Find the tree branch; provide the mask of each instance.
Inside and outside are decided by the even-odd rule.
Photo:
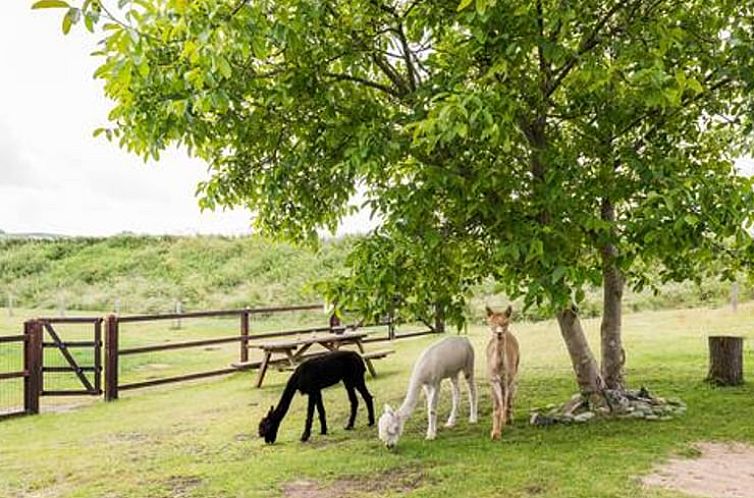
[[[628,3],[624,0],[620,0],[599,19],[597,23],[588,36],[585,37],[580,44],[576,54],[572,55],[556,73],[555,77],[551,82],[546,92],[546,97],[551,96],[578,62],[582,56],[598,46],[601,40],[600,35],[601,30],[616,13]],[[638,0],[634,6],[634,11],[642,1]]]
[[[230,18],[234,17],[248,2],[250,0],[240,0],[236,6],[233,9],[230,14]]]
[[[338,81],[347,81],[356,83],[378,90],[391,96],[400,99],[403,95],[389,86],[385,85],[363,78],[347,74],[325,72],[323,75],[334,79]]]

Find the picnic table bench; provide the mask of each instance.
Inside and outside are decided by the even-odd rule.
[[[363,340],[368,334],[361,332],[345,332],[341,333],[315,334],[311,336],[291,339],[267,341],[251,345],[248,347],[262,349],[263,358],[260,364],[256,383],[256,387],[261,387],[268,368],[270,364],[282,364],[292,369],[296,368],[305,359],[337,350],[344,345],[355,345],[363,359],[372,377],[377,376],[372,360],[384,358],[395,351],[390,349],[370,351],[364,351]],[[315,344],[323,347],[326,351],[309,351]],[[236,363],[232,365],[237,368],[243,368],[247,365]],[[247,362],[250,366],[253,362]]]

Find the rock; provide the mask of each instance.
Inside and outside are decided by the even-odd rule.
[[[668,398],[652,397],[648,390],[643,387],[638,390],[627,391],[617,390],[604,390],[604,398],[597,399],[588,399],[579,393],[570,397],[568,401],[560,405],[550,404],[543,408],[532,411],[530,421],[531,425],[544,426],[556,424],[584,423],[596,417],[609,417],[625,419],[670,420],[675,416],[685,413],[687,405],[677,398]]]
[[[579,394],[573,396],[562,408],[562,412],[567,415],[571,415],[573,414],[582,408],[588,408],[588,402]]]
[[[574,416],[573,418],[574,422],[583,423],[588,421],[595,417],[594,413],[590,411],[587,411]]]
[[[545,416],[538,413],[534,413],[530,419],[530,424],[538,426],[547,426],[552,425],[558,423],[558,420],[552,417]]]

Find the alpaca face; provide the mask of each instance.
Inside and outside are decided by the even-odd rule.
[[[276,440],[279,425],[275,421],[273,415],[274,411],[274,407],[271,406],[267,415],[259,422],[258,431],[259,437],[264,437],[266,444],[273,444]]]
[[[487,317],[487,321],[492,333],[500,336],[507,332],[510,322],[510,318],[512,314],[512,308],[510,304],[504,312],[496,312],[486,306]]]
[[[385,445],[389,450],[396,446],[402,432],[403,426],[403,421],[396,412],[395,413],[389,405],[384,405],[384,412],[378,422],[378,431],[379,439],[384,442]]]

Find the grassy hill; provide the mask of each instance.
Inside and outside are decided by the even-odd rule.
[[[180,298],[185,310],[299,303],[319,300],[309,285],[312,281],[332,274],[340,268],[355,238],[347,238],[328,241],[317,251],[269,241],[256,236],[242,237],[202,236],[190,237],[121,235],[108,238],[70,238],[50,239],[0,238],[0,306],[4,306],[8,294],[12,294],[15,305],[26,308],[110,311],[119,302],[121,312],[166,312],[172,310]],[[626,308],[632,310],[718,305],[728,300],[730,284],[710,281],[699,287],[690,283],[665,285],[660,295],[626,293]],[[486,301],[502,304],[506,299],[496,294],[496,284],[490,281],[476,288],[471,299],[471,313],[480,316]],[[585,315],[594,316],[599,312],[601,297],[599,290],[594,290],[581,308]],[[752,290],[741,285],[740,301],[752,298]],[[542,318],[537,310],[528,310],[528,318]]]
[[[62,305],[67,309],[112,310],[117,299],[123,312],[164,311],[171,310],[179,298],[187,309],[241,307],[249,305],[298,303],[317,299],[307,284],[314,279],[330,274],[340,265],[352,241],[344,239],[326,243],[318,252],[285,244],[271,242],[258,237],[221,237],[217,236],[179,237],[118,236],[109,238],[75,238],[56,240],[0,240],[0,290],[3,302],[8,292],[13,295],[17,306],[56,309]]]

